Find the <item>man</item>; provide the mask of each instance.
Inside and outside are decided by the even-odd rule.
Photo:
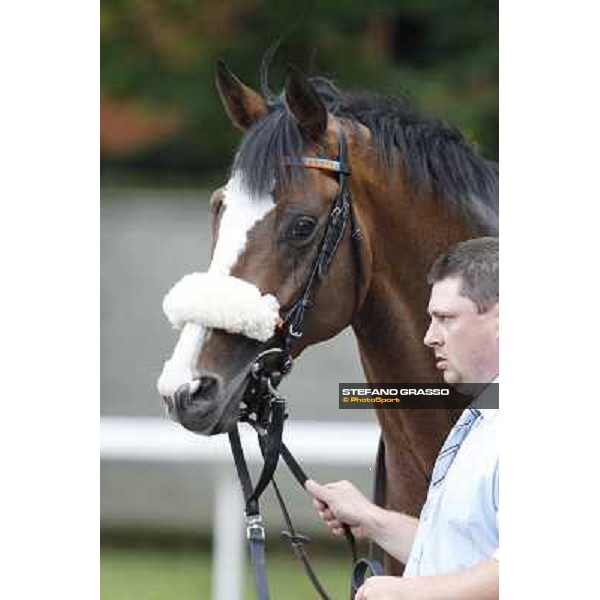
[[[497,600],[499,593],[498,507],[498,409],[476,408],[497,382],[499,367],[499,288],[498,281],[499,247],[498,238],[479,238],[457,244],[436,260],[427,278],[432,288],[428,311],[431,321],[423,342],[434,351],[437,365],[447,383],[479,390],[479,397],[462,415],[450,433],[436,461],[427,498],[419,519],[372,505],[351,483],[344,481],[322,485],[310,480],[305,484],[320,515],[334,534],[341,535],[343,522],[350,525],[355,535],[370,538],[388,553],[407,565],[403,577],[370,577],[356,593],[356,600]]]

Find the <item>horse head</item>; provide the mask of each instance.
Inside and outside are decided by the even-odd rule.
[[[211,201],[213,243],[211,261],[207,271],[186,276],[166,295],[163,308],[174,325],[183,329],[171,359],[166,362],[157,386],[172,416],[186,428],[207,435],[230,431],[238,419],[240,404],[258,357],[286,346],[286,351],[295,358],[308,346],[333,337],[351,323],[365,298],[371,268],[369,239],[364,230],[358,241],[362,215],[361,207],[350,194],[349,170],[354,169],[353,156],[363,151],[370,131],[359,123],[348,123],[331,115],[311,82],[301,72],[289,67],[282,96],[267,98],[244,84],[220,62],[216,82],[225,109],[232,123],[244,133],[227,184],[213,193]]]

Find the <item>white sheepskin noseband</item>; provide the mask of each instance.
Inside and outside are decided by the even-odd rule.
[[[215,328],[242,335],[263,342],[273,336],[279,317],[279,303],[273,295],[262,295],[259,289],[253,284],[232,276],[209,273],[193,273],[185,276],[168,292],[163,301],[163,309],[170,322],[179,329],[190,321],[209,328]]]

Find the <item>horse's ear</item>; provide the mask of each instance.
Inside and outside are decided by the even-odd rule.
[[[285,88],[285,99],[288,110],[296,120],[301,128],[312,141],[319,142],[323,137],[327,128],[327,111],[325,105],[308,79],[297,69],[290,65],[287,69]]]
[[[232,73],[222,61],[217,61],[217,67],[216,84],[225,109],[233,124],[244,132],[268,113],[268,108],[267,104],[260,94],[244,84]]]

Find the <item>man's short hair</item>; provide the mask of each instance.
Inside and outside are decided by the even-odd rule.
[[[453,246],[435,260],[426,279],[430,285],[450,277],[460,277],[461,281],[460,294],[470,299],[476,305],[478,313],[485,313],[499,301],[499,240],[495,237],[482,237],[461,242]]]

